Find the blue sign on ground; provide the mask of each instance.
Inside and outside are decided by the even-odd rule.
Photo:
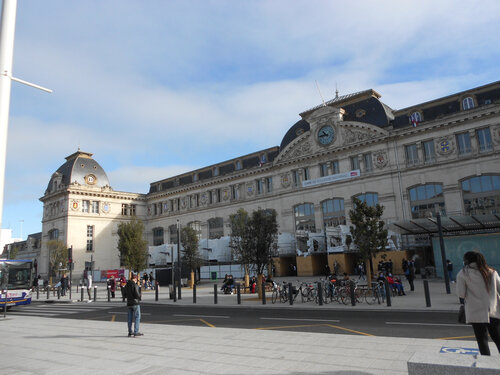
[[[479,350],[475,348],[447,347],[442,347],[440,351],[440,353],[448,353],[459,354],[474,355],[479,354]]]

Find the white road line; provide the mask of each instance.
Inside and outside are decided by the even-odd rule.
[[[122,312],[124,311],[116,312],[109,311],[106,313],[116,315],[126,315],[129,313],[127,312]],[[141,312],[141,316],[146,316],[146,315],[148,316],[152,314],[150,313],[145,313]]]
[[[337,320],[333,320],[319,319],[309,319],[291,318],[270,318],[262,317],[259,319],[266,320],[274,320],[293,321],[303,321],[322,322],[333,322],[337,323],[341,321]]]
[[[460,324],[448,324],[442,323],[444,324],[436,323],[426,323],[408,322],[385,322],[385,324],[392,325],[408,325],[427,326],[440,326],[459,327],[463,327],[468,325]]]
[[[227,319],[231,317],[227,316],[218,316],[202,315],[198,315],[180,314],[173,314],[173,316],[186,317],[191,317],[208,318],[220,318]]]
[[[13,312],[7,313],[7,315],[24,315],[42,317],[51,317],[56,316],[61,314],[53,313],[45,314],[41,315],[40,313],[32,311],[17,311]]]

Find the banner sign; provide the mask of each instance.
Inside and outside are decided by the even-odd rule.
[[[315,179],[302,181],[302,187],[309,187],[316,186],[329,183],[345,180],[353,178],[360,177],[360,169],[338,174],[331,175],[322,177]]]

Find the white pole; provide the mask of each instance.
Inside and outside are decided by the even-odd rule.
[[[0,30],[0,228],[2,227],[3,207],[5,176],[5,171],[7,147],[8,123],[9,118],[11,87],[11,80],[8,76],[12,76],[13,55],[17,4],[17,0],[3,0]]]

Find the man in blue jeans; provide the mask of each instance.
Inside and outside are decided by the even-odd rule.
[[[137,283],[138,281],[138,274],[132,272],[131,277],[128,281],[125,287],[125,295],[127,300],[128,318],[128,336],[131,337],[143,336],[143,333],[139,332],[140,319],[141,315],[140,310],[140,301],[141,299],[139,287]],[[132,333],[132,322],[134,322],[134,330]]]

